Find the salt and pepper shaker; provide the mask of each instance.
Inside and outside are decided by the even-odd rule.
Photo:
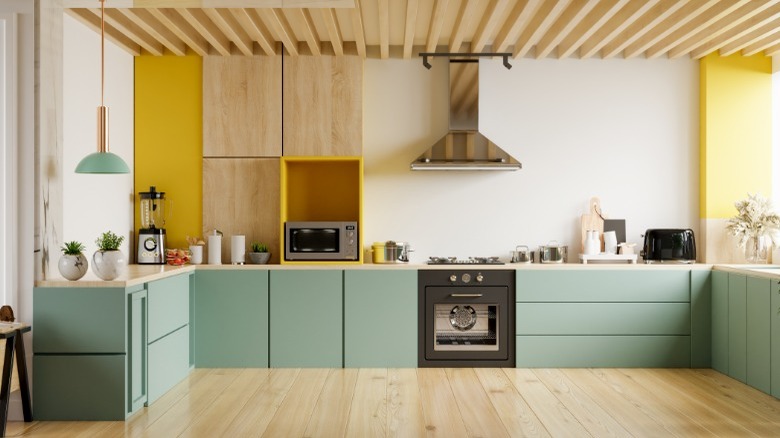
[[[586,237],[584,246],[583,253],[587,255],[594,255],[600,253],[600,243],[599,234],[597,230],[586,230]]]

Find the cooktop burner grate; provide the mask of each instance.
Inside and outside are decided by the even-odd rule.
[[[432,265],[473,265],[477,264],[490,265],[502,265],[506,263],[500,261],[498,257],[470,257],[467,259],[459,259],[455,257],[430,257],[427,264]]]

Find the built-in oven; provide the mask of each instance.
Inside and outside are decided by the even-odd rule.
[[[514,321],[515,273],[509,270],[438,270],[420,270],[418,275],[419,289],[419,337],[418,366],[423,367],[514,367],[515,327]]]

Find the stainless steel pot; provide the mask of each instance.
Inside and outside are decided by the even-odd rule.
[[[512,256],[511,263],[533,263],[533,253],[528,246],[524,245],[518,245],[514,251],[511,251]]]
[[[567,258],[568,248],[566,245],[561,245],[556,241],[551,241],[546,245],[539,245],[539,261],[542,263],[565,263]]]
[[[372,246],[372,261],[376,264],[399,263],[405,263],[409,261],[409,254],[412,250],[407,242],[402,242],[389,241],[385,242],[375,242]]]

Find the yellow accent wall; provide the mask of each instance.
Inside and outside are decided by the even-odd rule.
[[[715,53],[702,59],[700,65],[700,104],[700,218],[716,219],[732,217],[736,212],[733,205],[735,201],[745,198],[748,192],[753,193],[759,192],[769,198],[771,189],[771,115],[772,63],[771,58],[761,54],[748,57],[737,54],[725,57]]]
[[[202,58],[196,55],[180,56],[152,56],[143,54],[135,58],[135,218],[136,237],[140,226],[139,199],[138,192],[147,191],[151,185],[164,192],[169,201],[166,228],[168,248],[187,248],[186,236],[200,236],[202,232]],[[137,249],[137,242],[132,242],[131,247],[134,253]]]

